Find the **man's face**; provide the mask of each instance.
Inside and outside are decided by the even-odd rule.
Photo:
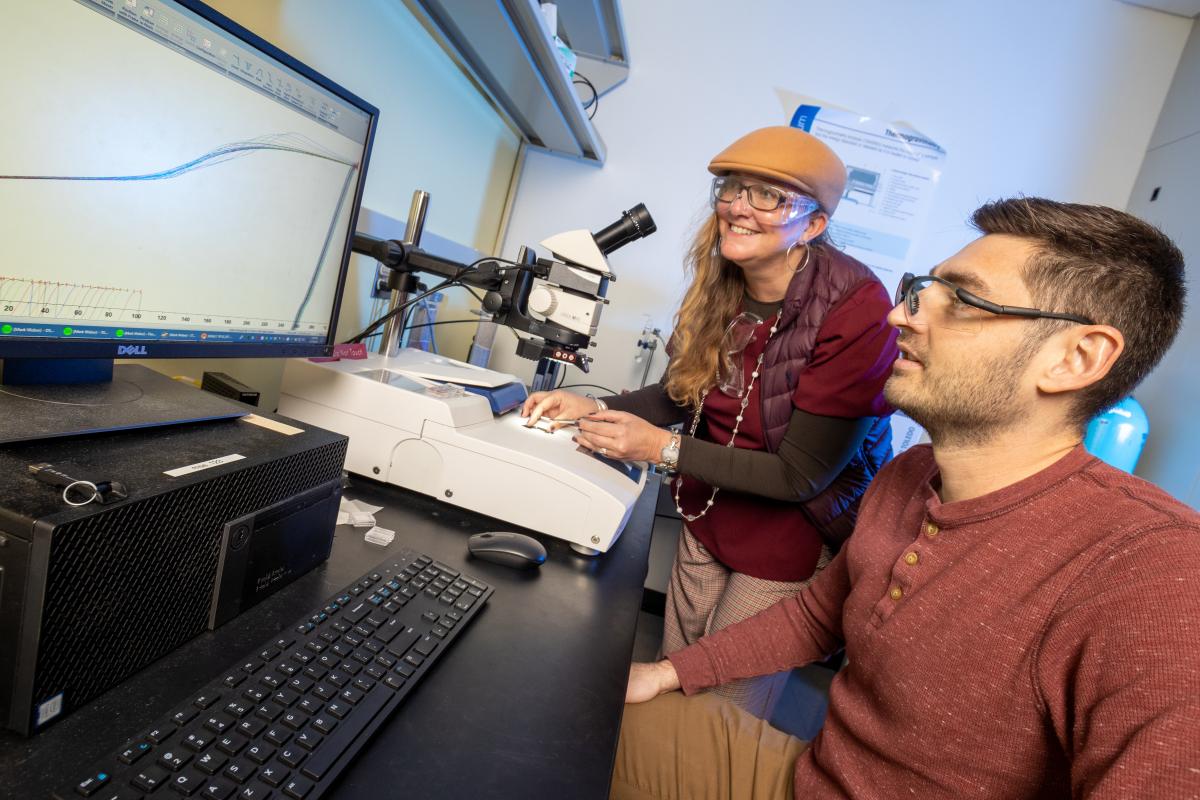
[[[1024,340],[1032,322],[1014,317],[996,315],[961,305],[950,289],[934,283],[920,293],[920,310],[911,318],[900,304],[889,313],[888,322],[900,330],[898,342],[901,353],[883,390],[888,401],[925,427],[936,444],[982,444],[1030,414],[1037,391],[1028,366],[1036,350]],[[1002,235],[987,235],[971,243],[931,272],[987,300],[1003,305],[1032,306],[1031,299],[1019,272],[1034,250],[1031,245],[1020,238]]]

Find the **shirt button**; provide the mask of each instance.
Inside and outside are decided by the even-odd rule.
[[[903,591],[900,587],[896,586],[890,590],[889,595],[893,600],[897,601],[901,599],[903,595]]]
[[[924,528],[924,532],[927,537],[933,538],[939,533],[939,529],[937,525],[931,522],[926,522]]]
[[[911,566],[916,565],[919,561],[919,555],[915,552],[908,552],[904,557],[905,563]]]

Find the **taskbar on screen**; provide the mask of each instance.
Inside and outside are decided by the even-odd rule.
[[[240,343],[320,344],[326,341],[325,335],[308,334],[268,333],[156,328],[112,327],[88,325],[55,325],[0,321],[0,337],[40,338],[133,341]]]

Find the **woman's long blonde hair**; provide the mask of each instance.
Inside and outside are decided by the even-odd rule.
[[[726,327],[739,312],[745,290],[745,283],[741,269],[720,255],[718,216],[714,213],[700,226],[689,250],[685,264],[685,271],[692,279],[675,318],[671,357],[665,385],[668,396],[678,404],[695,411],[700,408],[704,393],[715,384],[717,379],[720,345]],[[828,241],[827,233],[823,232],[806,245],[816,249]]]

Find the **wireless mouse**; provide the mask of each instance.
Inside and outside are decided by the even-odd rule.
[[[547,552],[543,545],[535,539],[524,534],[513,532],[486,532],[472,535],[468,541],[468,550],[476,558],[514,568],[532,568],[540,566],[546,560]]]

